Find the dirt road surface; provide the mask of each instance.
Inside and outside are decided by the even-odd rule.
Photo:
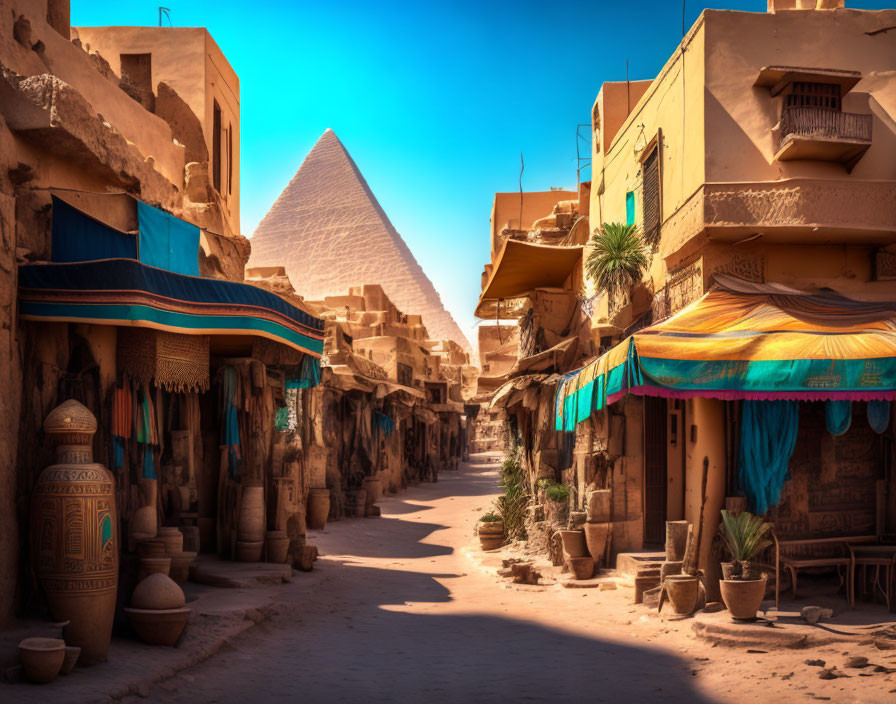
[[[643,607],[630,607],[621,593],[570,589],[513,587],[478,564],[474,534],[475,519],[489,508],[497,491],[496,466],[462,465],[458,473],[443,473],[438,484],[425,484],[380,501],[383,518],[339,521],[308,537],[324,554],[317,564],[324,579],[313,590],[304,586],[302,573],[283,590],[275,615],[213,659],[158,685],[149,694],[152,702],[237,702],[248,704],[267,702],[548,702],[738,702],[896,702],[896,674],[819,681],[818,669],[805,666],[806,650],[753,653],[709,644],[643,616]],[[843,658],[842,647],[826,654],[831,661]]]

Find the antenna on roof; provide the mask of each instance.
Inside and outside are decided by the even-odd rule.
[[[160,6],[158,7],[159,13],[159,27],[163,27],[163,16],[168,20],[169,26],[173,26],[171,21],[170,14],[170,8]]]
[[[685,16],[686,0],[682,0],[682,37],[684,37],[686,32]]]

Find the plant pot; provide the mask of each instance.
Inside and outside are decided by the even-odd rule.
[[[380,479],[373,477],[366,477],[363,481],[363,487],[366,492],[366,505],[369,506],[375,504],[382,494],[382,482]]]
[[[235,560],[243,562],[260,562],[262,558],[264,546],[264,540],[259,541],[237,541],[235,555]]]
[[[18,647],[20,660],[24,670],[26,678],[33,683],[47,683],[56,678],[62,667],[66,654],[65,642],[61,639],[41,638],[26,638],[19,643]]]
[[[684,575],[669,575],[663,582],[666,594],[676,615],[690,615],[695,609],[699,592],[699,580],[696,576]]]
[[[595,564],[594,560],[589,556],[584,557],[569,557],[567,563],[574,580],[583,580],[590,579],[594,574]]]
[[[724,579],[720,581],[721,596],[733,619],[754,620],[765,595],[767,577],[763,575],[760,579],[736,580]]]
[[[266,562],[281,564],[286,563],[290,544],[290,539],[285,531],[267,531],[265,539]]]
[[[184,582],[189,580],[189,570],[196,558],[197,552],[184,552],[171,556],[171,566],[169,574],[171,578],[176,582]]]
[[[585,533],[581,530],[559,530],[564,553],[567,558],[577,558],[589,556],[585,541]]]
[[[493,550],[501,547],[504,540],[504,532],[503,521],[480,521],[478,525],[478,533],[482,550]]]
[[[173,609],[151,610],[125,607],[124,611],[128,614],[130,621],[139,638],[147,644],[173,647],[177,642],[188,620],[191,609],[186,607]]]
[[[609,538],[610,524],[605,522],[603,523],[587,523],[583,526],[586,544],[588,552],[595,562],[596,566],[600,566],[605,558],[607,543]]]
[[[65,655],[62,666],[60,670],[60,675],[67,675],[73,670],[79,658],[81,652],[81,648],[76,646],[65,646]]]
[[[141,582],[152,574],[159,573],[169,577],[172,561],[170,557],[161,556],[161,557],[140,557],[137,574],[137,581]]]
[[[317,530],[323,529],[327,521],[330,505],[330,493],[328,489],[311,489],[309,494],[307,519],[308,527]]]

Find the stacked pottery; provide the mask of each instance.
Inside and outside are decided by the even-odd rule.
[[[196,551],[184,551],[184,535],[177,527],[160,527],[157,540],[163,543],[165,550],[165,555],[170,561],[169,575],[175,582],[183,582],[189,580],[189,569],[196,557]]]
[[[157,537],[153,538],[138,540],[136,544],[136,549],[138,556],[138,574],[137,578],[138,582],[146,578],[149,574],[156,573],[160,573],[168,575],[170,571],[171,559],[166,554],[166,546],[164,542]]]
[[[585,535],[582,530],[560,530],[559,533],[562,545],[564,561],[575,580],[589,579],[593,576],[594,568],[594,560],[587,554]]]
[[[181,588],[170,578],[161,574],[152,574],[137,585],[132,596],[131,607],[124,608],[139,638],[147,644],[155,645],[174,646],[179,639],[189,617],[191,610],[185,606],[185,597]]]
[[[601,566],[605,558],[610,530],[610,504],[611,494],[610,490],[597,490],[590,492],[588,499],[587,518],[583,527],[587,549],[597,568]]]
[[[326,524],[330,507],[330,493],[328,489],[324,488],[310,489],[308,502],[307,525],[311,528],[317,530],[323,529]]]
[[[380,515],[379,509],[375,505],[382,494],[382,480],[374,477],[366,477],[363,481],[362,485],[365,491],[365,516],[370,517],[375,517]]]
[[[44,426],[45,435],[56,445],[56,462],[41,473],[32,496],[31,525],[32,564],[45,594],[52,617],[58,621],[70,621],[63,635],[71,645],[82,649],[81,658],[85,665],[105,661],[110,643],[117,591],[119,557],[114,477],[101,465],[92,462],[92,439],[97,427],[96,419],[88,409],[76,401],[68,400],[48,414]]]
[[[261,484],[248,484],[243,485],[237,527],[236,560],[246,562],[258,562],[262,560],[264,550],[265,528],[264,489]]]

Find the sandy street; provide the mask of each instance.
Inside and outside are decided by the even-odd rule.
[[[611,591],[513,587],[479,564],[473,533],[474,520],[490,506],[497,484],[495,466],[463,465],[458,473],[443,473],[438,484],[425,484],[381,501],[383,518],[340,521],[309,537],[324,553],[318,564],[324,579],[312,592],[297,573],[293,584],[284,588],[276,617],[261,624],[219,656],[152,689],[150,701],[171,702],[459,702],[557,701],[566,702],[801,702],[818,700],[840,702],[892,702],[896,697],[896,675],[876,674],[822,682],[804,660],[813,656],[840,663],[844,648],[748,653],[744,650],[712,646],[689,635],[687,624],[668,624],[631,605],[631,590]],[[849,654],[866,654],[893,668],[896,655],[856,649]]]

